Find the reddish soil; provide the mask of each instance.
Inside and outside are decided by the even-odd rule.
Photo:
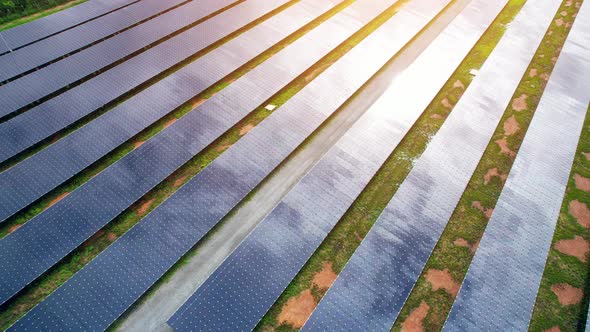
[[[530,70],[529,75],[530,77],[534,77],[536,76],[538,71],[536,70],[538,69],[534,69],[534,68]]]
[[[187,175],[183,176],[175,180],[173,184],[174,187],[178,187],[182,185],[186,179],[187,177]]]
[[[564,24],[564,20],[561,18],[555,20],[555,24],[559,27],[563,25]]]
[[[509,148],[507,139],[505,138],[497,140],[494,142],[500,147],[501,151],[501,153],[506,154],[512,157],[513,157],[517,154]]]
[[[255,127],[253,124],[247,124],[240,128],[239,135],[242,136],[246,134]]]
[[[231,144],[223,144],[219,146],[216,149],[217,152],[222,152],[231,147],[233,145]]]
[[[564,17],[568,15],[568,12],[567,11],[563,11],[559,13],[561,14],[560,15]]]
[[[52,200],[47,207],[48,208],[52,207],[54,205],[63,199],[71,193],[67,192],[64,192],[66,193],[63,193],[59,196]]]
[[[82,246],[86,247],[87,246],[91,245],[91,244],[103,235],[104,235],[105,231],[101,229],[84,242]]]
[[[520,130],[520,128],[519,124],[514,115],[513,115],[505,121],[503,127],[505,136],[510,136],[514,134]]]
[[[422,301],[420,305],[415,309],[411,312],[407,319],[403,322],[401,329],[404,332],[424,332],[423,321],[427,315],[430,308],[426,302]]]
[[[485,214],[486,218],[491,218],[494,209],[492,208],[486,208],[482,205],[480,201],[475,201],[472,203],[472,207],[479,210],[480,211]]]
[[[450,103],[450,101],[445,97],[441,102],[441,103],[445,108],[449,109],[453,108],[454,105]]]
[[[437,114],[433,114],[429,117],[432,119],[444,119],[445,117],[443,115]]]
[[[507,176],[508,175],[502,174],[500,173],[498,169],[494,167],[494,168],[489,169],[484,176],[484,184],[487,185],[491,181],[493,177],[497,177],[503,182],[506,180]]]
[[[364,240],[363,239],[363,237],[361,237],[355,230],[354,234],[356,238],[360,241]]]
[[[208,99],[200,99],[196,101],[191,105],[192,109],[196,108],[205,102]]]
[[[555,326],[549,329],[543,330],[543,332],[561,332],[560,328],[558,327],[560,326]]]
[[[11,226],[8,231],[8,234],[10,234],[17,230],[18,229],[22,226],[24,225],[22,224],[18,224]]]
[[[153,203],[154,203],[155,199],[151,199],[141,205],[138,209],[137,212],[139,216],[144,216],[147,212]]]
[[[315,275],[311,283],[320,289],[328,289],[332,284],[337,277],[336,273],[333,271],[333,267],[331,262],[324,262],[322,266],[322,270],[315,274]]]
[[[543,73],[539,75],[540,78],[546,81],[548,81],[550,76],[549,73]],[[552,60],[553,62],[553,59]]]
[[[111,242],[115,241],[117,239],[117,235],[114,233],[110,232],[107,236],[107,239]]]
[[[178,119],[174,118],[170,120],[165,123],[163,127],[165,129],[167,128],[176,122],[177,120]]]
[[[569,203],[569,214],[574,217],[581,226],[585,228],[590,228],[590,210],[586,204],[577,200],[574,200]]]
[[[144,141],[138,141],[134,143],[134,149],[137,149],[138,148],[146,142]]]
[[[433,269],[429,269],[425,276],[426,280],[431,284],[433,291],[436,291],[440,289],[444,289],[447,293],[454,297],[456,296],[459,290],[460,286],[451,276],[448,269],[442,270]]]
[[[555,249],[560,252],[566,255],[572,256],[577,258],[583,262],[587,262],[587,255],[590,250],[590,244],[585,239],[581,237],[576,235],[573,239],[559,240],[555,245]]]
[[[576,188],[586,192],[590,192],[590,178],[587,178],[580,175],[576,173],[574,176],[574,179]]]
[[[462,81],[460,80],[458,80],[454,82],[453,87],[454,88],[459,88],[463,90],[465,89],[465,87]]]
[[[555,284],[551,286],[551,290],[557,297],[561,305],[565,306],[579,303],[583,297],[583,290],[579,288],[576,288],[566,283],[560,284]]]
[[[301,328],[313,311],[317,304],[310,290],[308,289],[299,295],[288,300],[287,302],[283,307],[277,319],[278,319],[279,324],[288,324],[295,328]]]
[[[475,253],[479,245],[479,239],[476,243],[472,244],[471,244],[466,240],[462,238],[458,238],[454,241],[454,245],[461,247],[464,247],[469,249],[471,253]]]
[[[590,161],[590,153],[582,152],[582,153],[588,161],[589,159]]]
[[[512,103],[512,108],[517,111],[521,111],[526,110],[528,109],[527,100],[528,96],[525,94],[523,94],[519,97],[514,99]]]

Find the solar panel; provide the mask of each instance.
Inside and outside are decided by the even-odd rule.
[[[185,0],[170,0],[166,1],[154,0],[144,0],[97,19],[19,49],[4,55],[0,57],[0,81],[6,80],[35,68],[46,63],[99,40],[122,29],[181,3]]]
[[[39,215],[28,223],[20,230],[13,233],[0,242],[0,265],[4,267],[0,273],[0,303],[9,298],[60,260],[98,230],[211,143],[255,108],[276,93],[289,82],[303,72],[389,5],[391,0],[370,1],[364,0],[353,5],[305,35],[239,79],[137,149],[111,166],[47,211]],[[62,228],[70,230],[55,236],[49,230]],[[34,244],[22,245],[30,238],[36,239]],[[92,206],[100,206],[100,211],[95,210]],[[40,252],[46,253],[43,257],[39,257]]]
[[[1,32],[6,42],[7,46],[11,49],[16,49],[52,35],[62,32],[62,31],[117,10],[130,4],[137,2],[139,0],[91,0],[45,17],[37,19],[33,21]]]
[[[488,4],[485,11],[480,11],[487,0],[476,0],[398,77],[380,98],[238,247],[176,313],[168,322],[177,330],[251,330],[288,285],[381,166],[473,46],[501,8],[501,4]],[[426,73],[430,73],[428,83],[421,79]],[[473,26],[469,21],[482,22]],[[429,1],[433,8],[435,1]],[[440,9],[445,5],[439,2]]]
[[[390,330],[404,302],[419,276],[448,220],[453,212],[502,115],[543,37],[561,1],[532,0],[526,3],[521,12],[512,23],[477,75],[391,200],[303,328],[303,330]]]
[[[163,116],[167,114],[277,42],[284,37],[300,28],[299,21],[295,21],[278,32],[267,32],[265,28],[254,28],[191,63],[137,94],[85,126],[6,171],[0,174],[0,184],[10,195],[0,195],[0,220],[4,220],[79,172]],[[37,121],[24,123],[27,135],[34,135],[65,121],[72,121],[90,112],[107,101],[120,86],[122,81],[135,80],[135,84],[140,84],[146,77],[142,73],[151,71],[137,56],[123,64],[133,64],[124,73],[110,70],[77,87],[77,94],[62,94],[39,107],[40,116],[32,110],[10,120],[17,122],[30,117],[37,117]],[[173,41],[173,47],[160,51],[159,47],[153,48],[139,56],[150,57],[152,66],[171,66],[170,59],[176,59],[172,54],[183,54],[187,56],[217,40],[228,33],[287,2],[289,0],[252,0],[235,7],[182,34],[182,38]],[[0,142],[1,152],[7,152],[11,144],[17,147],[19,141],[30,139],[19,126],[19,131],[5,124],[1,128],[14,129],[5,137],[11,137],[10,141]],[[271,18],[271,23],[279,24],[276,18]],[[306,16],[306,24],[314,18]]]
[[[501,194],[445,326],[445,331],[488,330],[527,330],[561,206],[580,135],[590,100],[590,62],[590,4],[584,3],[580,9],[543,94]]]
[[[0,86],[0,108],[5,116],[10,114],[50,94],[67,87],[75,82],[144,48],[164,37],[181,29],[234,2],[236,0],[225,0],[212,2],[193,1],[133,28],[116,35],[98,44],[74,54],[68,57],[4,85]],[[12,126],[9,121],[3,127]]]
[[[405,29],[390,30],[388,35],[391,42],[386,43],[380,38],[370,36],[309,84],[282,106],[280,111],[273,113],[146,217],[38,306],[14,325],[12,329],[37,328],[48,329],[79,328],[79,324],[88,324],[87,329],[102,328],[115,318],[140,296],[188,250],[200,239],[234,206],[358,89],[397,51],[411,39],[405,31],[415,25],[416,16],[400,15],[395,22]],[[320,98],[328,94],[332,98]]]

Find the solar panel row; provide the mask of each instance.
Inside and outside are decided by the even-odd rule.
[[[535,113],[496,206],[445,326],[446,331],[487,330],[527,330],[561,206],[580,135],[590,100],[590,62],[590,3],[583,3],[561,52]]]
[[[362,0],[305,35],[262,64],[246,74],[227,88],[217,94],[158,135],[101,173],[53,207],[32,220],[21,229],[0,242],[0,265],[4,268],[0,275],[0,285],[3,285],[0,297],[1,302],[13,295],[57,262],[111,220],[234,125],[252,110],[269,98],[357,30],[391,4],[392,0]],[[54,229],[68,229],[65,233],[51,234]],[[100,206],[100,213],[91,207]]]
[[[0,108],[5,116],[18,110],[85,77],[128,56],[173,33],[219,10],[236,0],[224,0],[212,2],[192,1],[182,6],[117,35],[89,48],[83,50],[59,61],[4,85],[0,86]],[[11,126],[9,122],[2,127]]]
[[[503,5],[485,0],[475,0],[430,45],[409,68],[396,78],[384,94],[238,247],[178,311],[168,322],[177,330],[251,330],[283,291],[353,202],[457,67],[501,9]],[[445,4],[433,0],[421,2],[441,9]],[[422,79],[427,72],[430,79],[426,83]],[[388,31],[382,31],[386,40]],[[470,21],[479,23],[474,26]]]
[[[35,68],[87,45],[97,41],[118,31],[150,17],[181,3],[186,0],[170,0],[166,1],[154,0],[144,0],[136,3],[94,20],[17,50],[0,56],[0,81],[6,80]]]
[[[405,29],[413,29],[420,19],[413,16],[399,16],[397,25],[405,28],[389,31],[390,43],[383,43],[381,39],[370,36],[324,72],[281,107],[280,111],[273,114],[239,141],[128,232],[54,293],[13,326],[14,329],[27,328],[80,328],[81,322],[89,322],[86,328],[97,329],[102,328],[115,318],[166,272],[180,257],[198,241],[250,191],[359,88],[397,51],[413,37]],[[320,98],[327,93],[332,98]],[[285,24],[285,16],[280,21]]]
[[[540,43],[560,4],[561,0],[529,0],[510,26],[458,103],[399,188],[390,202],[305,325],[303,330],[390,330],[403,304],[419,276],[463,192],[534,53]]]
[[[13,28],[0,32],[0,34],[10,49],[16,49],[52,35],[56,34],[80,24],[117,10],[134,3],[140,0],[92,0],[53,14]]]
[[[263,27],[255,27],[149,87],[78,130],[6,171],[0,174],[0,185],[10,194],[0,196],[0,220],[4,220],[76,174],[145,128],[279,41],[285,34],[280,35]],[[142,73],[149,72],[153,68],[136,59],[149,56],[150,64],[158,68],[158,64],[174,65],[168,61],[175,58],[174,54],[190,55],[240,27],[285,3],[289,0],[250,0],[225,12],[182,34],[180,39],[173,38],[174,46],[160,51],[160,45],[124,63],[134,65],[121,73],[122,80],[112,76],[112,69],[75,88],[76,92],[67,92],[39,106],[40,114],[35,122],[26,124],[31,126],[26,132],[31,136],[59,123],[72,121],[91,112],[94,108],[109,101],[114,91],[118,91],[122,81],[133,80],[139,85]],[[3,153],[12,144],[17,145],[18,141],[27,137],[21,130],[8,135],[12,140],[1,145]],[[25,119],[37,116],[32,110],[10,120]],[[282,28],[280,32],[294,32],[300,21],[296,21],[292,25]],[[274,16],[269,21],[273,24],[280,24]],[[88,110],[88,105],[94,106]]]

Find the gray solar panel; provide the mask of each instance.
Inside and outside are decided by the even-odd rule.
[[[46,63],[99,40],[129,26],[183,2],[184,0],[144,0],[84,24],[6,54],[0,57],[0,82],[26,72]]]
[[[98,230],[211,143],[245,116],[316,62],[389,5],[392,0],[363,0],[330,19],[252,70],[140,147],[98,175],[47,211],[41,214],[0,242],[0,265],[4,267],[0,273],[0,304],[9,298],[65,256]],[[69,231],[52,236],[50,230],[61,228]],[[101,211],[96,211],[92,206],[99,206]],[[34,243],[29,243],[28,239],[35,239]]]
[[[0,86],[0,104],[1,114],[8,115],[50,94],[67,87],[71,84],[132,54],[178,30],[185,27],[237,0],[224,0],[211,2],[193,1],[161,15],[140,25],[116,35],[98,44],[74,54],[66,58],[4,85]],[[11,126],[11,121],[2,125],[3,130]],[[24,126],[26,131],[29,126]],[[24,141],[20,146],[24,146]]]
[[[360,330],[378,331],[390,329],[457,204],[510,100],[560,4],[561,0],[529,0],[508,29],[458,103],[399,188],[390,202],[308,320],[302,330]],[[482,7],[491,5],[481,2]]]
[[[33,43],[41,39],[57,33],[114,11],[138,1],[139,0],[91,0],[75,6],[25,24],[17,26],[1,32],[9,48],[14,49]]]
[[[0,185],[10,195],[0,195],[0,220],[4,220],[76,174],[163,116],[167,114],[253,58],[300,27],[300,19],[278,31],[269,31],[263,27],[255,27],[172,74],[127,100],[100,117],[40,152],[0,174]],[[180,35],[181,39],[173,39],[174,47],[162,51],[157,47],[124,63],[134,65],[130,68],[125,67],[131,75],[110,70],[79,86],[79,93],[72,96],[63,94],[41,105],[38,111],[43,113],[43,117],[32,123],[25,122],[29,127],[27,133],[34,135],[61,122],[89,113],[96,104],[107,103],[104,99],[120,88],[121,82],[133,79],[143,81],[141,73],[150,70],[142,61],[134,61],[142,56],[150,57],[153,65],[171,66],[170,59],[176,59],[173,54],[188,56],[260,16],[286,3],[289,0],[251,0],[229,10]],[[16,131],[3,137],[11,137],[10,141],[1,141],[2,153],[10,149],[10,144],[18,145],[19,140],[29,139],[22,131]],[[36,116],[32,110],[11,120],[16,121]],[[314,18],[302,14],[308,23]],[[271,24],[279,24],[276,18],[270,18]],[[62,111],[67,107],[68,112],[64,114],[59,113],[61,104]],[[86,88],[87,83],[93,85],[93,89]],[[119,80],[112,76],[120,73]],[[67,98],[68,103],[63,103],[63,98]],[[54,104],[56,108],[45,108]]]
[[[397,51],[411,39],[403,29],[389,30],[389,43],[371,35],[329,68],[255,128],[180,189],[72,278],[14,325],[13,329],[31,328],[36,329],[96,329],[105,327],[152,285],[249,192],[350,97],[358,89]],[[400,15],[397,19],[398,24],[407,28],[414,26],[417,17]],[[326,94],[332,98],[320,98]]]
[[[583,3],[548,82],[504,187],[444,328],[447,331],[486,330],[492,331],[527,330],[550,246],[552,237],[559,214],[579,138],[590,101],[590,40],[590,3]]]
[[[485,22],[490,23],[503,6],[496,4],[488,5],[485,11],[479,11],[487,0],[476,0],[397,78],[384,94],[256,228],[177,312],[168,322],[177,330],[250,330],[273,303],[332,229],[438,92],[485,30]],[[445,6],[442,2],[429,0],[432,7]],[[421,79],[426,73],[430,73],[428,83]],[[483,22],[475,27],[469,21]],[[387,29],[375,32],[387,34]]]

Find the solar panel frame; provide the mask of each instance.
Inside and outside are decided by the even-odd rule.
[[[306,331],[330,329],[341,330],[389,330],[418,278],[458,202],[516,89],[559,6],[561,1],[532,0],[527,2],[505,33],[438,132],[433,138],[391,200],[302,329]]]
[[[90,165],[153,123],[247,62],[278,41],[274,39],[271,32],[258,31],[263,28],[255,27],[145,89],[86,125],[34,155],[0,174],[0,186],[11,194],[0,196],[0,221],[3,221]],[[194,34],[182,33],[183,38],[174,41],[176,47],[164,50],[154,61],[154,65],[165,64],[173,57],[171,53],[180,54],[182,50],[192,55],[194,40],[198,40],[207,46],[236,28],[228,23],[245,25],[259,16],[277,8],[289,0],[249,0],[197,26]],[[109,95],[109,91],[121,84],[112,78],[110,70],[77,87],[84,91],[64,103],[65,93],[39,106],[46,107],[50,103],[63,108],[71,106],[72,113],[59,114],[48,109],[38,109],[50,116],[27,124],[31,133],[38,132],[61,120],[81,116],[75,112],[91,112],[88,108]],[[3,153],[19,140],[26,139],[21,131],[4,136],[12,140],[0,142]],[[132,78],[141,77],[140,70],[148,70],[141,61],[132,63],[138,67]],[[30,111],[10,121],[18,121],[35,115]],[[155,47],[140,55],[150,56],[160,48]],[[95,85],[95,89],[79,88],[90,82]],[[226,66],[218,66],[221,60],[225,60]],[[139,57],[135,57],[123,64],[129,64]],[[213,29],[218,29],[219,36],[213,33]],[[284,30],[294,31],[291,25]],[[270,18],[270,22],[277,23],[275,18]],[[102,140],[95,139],[102,136]]]
[[[154,0],[142,0],[141,2],[135,3],[97,19],[58,34],[0,56],[0,81],[4,81],[34,69],[42,65],[99,40],[159,13],[180,4],[186,0],[170,0],[166,1]]]
[[[369,20],[361,16],[369,13],[352,13],[345,17],[333,18],[306,34],[259,66],[250,71],[227,88],[221,91],[143,145],[102,172],[50,209],[27,223],[22,230],[16,231],[0,242],[0,266],[4,267],[0,277],[0,304],[52,266],[159,183],[202,150],[239,121],[253,109],[269,98],[348,37]],[[52,229],[65,229],[78,231],[49,236]],[[372,5],[377,8],[385,6],[385,0]],[[34,243],[29,244],[27,239],[35,239]],[[45,257],[39,257],[40,252],[44,253]],[[340,24],[344,20],[346,25]]]
[[[35,321],[47,307],[48,320],[41,319],[38,324],[47,324],[56,321],[51,312],[54,307],[64,311],[66,306],[89,306],[68,310],[77,314],[96,314],[88,311],[91,306],[86,303],[91,295],[88,290],[65,290],[81,287],[93,289],[112,286],[114,277],[124,272],[129,284],[123,284],[126,289],[138,287],[135,291],[137,298],[146,290],[259,182],[340,106],[389,59],[391,50],[398,50],[411,39],[385,44],[369,36],[330,67],[281,107],[281,111],[271,115],[241,139],[146,217],[49,297],[15,324],[11,329],[17,329],[26,326],[47,328],[47,325],[36,325]],[[69,292],[74,298],[60,302]],[[403,35],[404,31],[391,31],[391,35]],[[361,59],[366,66],[355,66]],[[102,279],[110,282],[100,285],[90,283],[102,283]],[[199,217],[200,223],[194,223],[194,217]],[[320,98],[327,93],[332,98]],[[290,128],[277,132],[276,128]],[[136,270],[138,275],[128,275]],[[102,276],[92,275],[95,271]],[[114,303],[115,297],[107,303]]]
[[[590,63],[590,4],[584,3],[580,9],[535,112],[485,232],[444,327],[445,331],[468,330],[528,330],[529,324],[553,235],[560,211],[579,139],[590,101]]]
[[[490,4],[484,12],[477,4],[489,2],[485,0],[476,0],[406,69],[371,107],[263,221],[255,229],[175,314],[169,321],[174,330],[200,330],[228,328],[235,330],[251,330],[284,290],[354,201],[461,62],[486,29],[485,23],[490,24],[503,6]],[[426,73],[431,73],[428,83],[421,79]],[[482,22],[477,26],[469,25],[468,20]]]
[[[169,12],[165,13],[131,29],[118,34],[89,48],[83,50],[22,77],[0,87],[0,104],[1,114],[8,116],[20,110],[44,97],[63,89],[85,77],[109,66],[163,38],[215,12],[236,1],[237,0],[224,0],[211,3],[202,3],[198,1],[192,1]],[[5,131],[13,122],[6,122],[1,128]],[[23,141],[21,149],[15,146],[13,151],[22,151],[26,146]],[[25,130],[29,127],[24,124]],[[28,119],[33,122],[36,119]]]

